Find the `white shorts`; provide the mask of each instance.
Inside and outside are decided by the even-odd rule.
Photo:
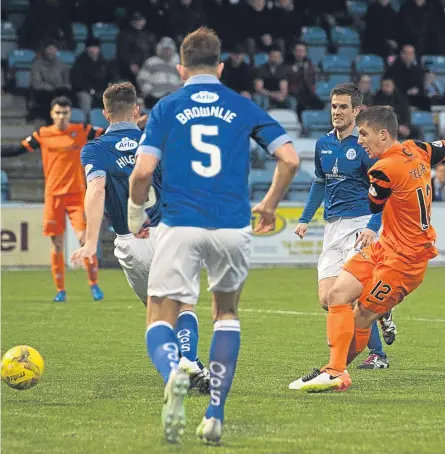
[[[114,242],[115,247],[114,254],[122,268],[126,276],[130,286],[145,305],[147,301],[148,281],[149,273],[154,254],[154,248],[156,237],[156,228],[149,228],[150,235],[149,238],[136,238],[133,234],[123,235],[118,235]]]
[[[239,289],[247,278],[250,258],[251,230],[250,226],[243,229],[208,229],[193,227],[171,227],[161,223],[158,227],[156,241],[156,248],[149,279],[149,296],[167,297],[185,304],[196,304],[199,297],[200,283],[200,272],[202,263],[207,270],[209,291],[233,292]]]
[[[326,278],[338,276],[345,262],[353,255],[357,252],[354,248],[354,244],[361,231],[365,229],[370,219],[371,215],[367,215],[354,218],[337,218],[334,220],[328,220],[324,230],[323,249],[318,261],[318,281]]]

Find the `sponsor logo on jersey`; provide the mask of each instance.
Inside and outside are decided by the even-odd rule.
[[[357,157],[357,153],[355,149],[351,148],[352,149],[348,149],[346,153],[346,158],[349,160],[353,160]]]
[[[338,159],[339,158],[337,158],[332,169],[330,173],[326,173],[325,175],[326,179],[332,179],[341,180],[345,180],[347,176],[339,174]]]
[[[133,150],[137,148],[138,146],[138,142],[134,140],[127,137],[123,137],[117,144],[116,142],[115,148],[119,151],[124,151]]]
[[[325,154],[330,155],[332,154],[332,151],[330,150],[323,150],[322,149],[321,154]]]
[[[213,103],[215,102],[219,99],[219,95],[217,93],[206,91],[199,91],[199,92],[192,94],[191,97],[192,100],[199,103],[203,103],[207,104],[208,103]]]
[[[442,141],[435,141],[431,143],[433,144],[432,145],[436,147],[442,147],[444,146]]]
[[[285,229],[287,224],[286,222],[286,218],[279,214],[276,214],[276,219],[275,226],[274,230],[271,231],[267,233],[253,233],[254,236],[260,236],[262,237],[275,235],[279,233]],[[256,214],[253,214],[252,225],[252,230],[255,228],[260,218],[260,216]]]

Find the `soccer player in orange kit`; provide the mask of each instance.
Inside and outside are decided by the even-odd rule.
[[[351,379],[345,367],[367,346],[372,322],[398,304],[422,283],[429,260],[435,257],[438,252],[435,246],[436,233],[430,223],[432,198],[431,179],[431,167],[445,160],[445,140],[429,143],[410,140],[400,143],[397,139],[398,122],[393,109],[387,106],[376,106],[359,113],[356,120],[359,130],[359,143],[372,159],[379,159],[368,172],[370,179],[369,200],[372,213],[383,211],[382,222],[383,230],[378,241],[365,248],[346,263],[328,297],[329,309],[327,323],[327,331],[330,348],[330,359],[328,364],[299,379],[297,389],[312,392],[332,390],[342,391],[350,388]]]
[[[44,235],[51,237],[52,248],[51,253],[51,264],[53,277],[57,290],[54,302],[66,302],[66,294],[64,277],[65,269],[63,247],[64,249],[65,212],[68,216],[81,246],[84,242],[86,227],[84,209],[85,181],[84,174],[80,159],[80,153],[83,146],[89,141],[97,137],[103,133],[103,129],[87,125],[70,123],[72,102],[66,97],[58,97],[52,100],[50,114],[53,122],[52,126],[45,126],[33,132],[32,135],[23,140],[20,146],[12,145],[1,145],[2,156],[14,156],[27,152],[33,152],[40,149],[42,154],[43,168],[45,184]],[[102,300],[104,295],[97,283],[98,275],[98,265],[97,256],[91,261],[85,261],[91,292],[94,300]]]

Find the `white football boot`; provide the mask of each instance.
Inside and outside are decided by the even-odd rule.
[[[346,391],[352,384],[351,378],[346,370],[341,374],[330,375],[330,373],[325,371],[323,372],[315,368],[314,371],[289,384],[289,389],[296,390],[300,390],[308,392],[320,392],[332,390],[339,391]]]

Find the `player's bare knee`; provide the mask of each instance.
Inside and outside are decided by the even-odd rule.
[[[162,321],[169,323],[173,328],[176,324],[176,321],[179,314],[180,303],[176,301],[166,298],[153,296],[149,296],[147,300],[147,327],[153,323]]]
[[[376,313],[368,309],[358,302],[357,303],[354,308],[354,314],[355,326],[359,328],[366,329],[371,327],[373,322],[379,318],[381,314]]]
[[[339,286],[335,286],[330,289],[327,299],[328,303],[328,307],[330,306],[347,303],[349,301],[345,301],[345,297],[344,293],[341,288],[337,287]]]

